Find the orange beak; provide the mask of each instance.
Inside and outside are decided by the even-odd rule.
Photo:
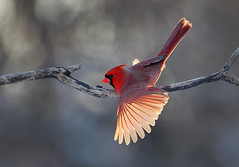
[[[104,83],[110,83],[110,80],[107,78],[103,78],[101,82]]]

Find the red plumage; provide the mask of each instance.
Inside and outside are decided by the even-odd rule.
[[[162,110],[164,105],[168,102],[168,93],[160,88],[156,88],[155,85],[162,72],[165,67],[165,62],[181,40],[191,28],[193,26],[183,17],[178,23],[171,35],[167,41],[158,55],[152,58],[143,61],[126,69],[123,67],[126,65],[121,65],[114,68],[109,71],[105,74],[105,77],[102,81],[102,83],[107,83],[111,84],[120,96],[119,99],[118,112],[117,110],[118,117],[116,130],[114,140],[118,139],[120,144],[125,140],[127,146],[130,142],[130,137],[135,143],[137,140],[137,134],[143,139],[145,135],[143,129],[149,133],[152,131],[149,125],[154,126],[157,119]]]

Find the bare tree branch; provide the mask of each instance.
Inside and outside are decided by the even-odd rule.
[[[71,74],[75,71],[81,69],[82,65],[78,64],[79,65],[75,65],[64,67],[55,67],[37,70],[18,73],[9,74],[0,76],[0,85],[4,85],[9,84],[26,81],[30,81],[35,80],[49,78],[54,78],[67,85],[72,87],[76,89],[87,93],[93,96],[101,98],[118,97],[118,95],[115,90],[110,89],[106,89],[101,86],[92,87],[89,85],[72,77]],[[235,76],[231,75],[227,75],[230,68],[235,61],[239,56],[239,48],[237,48],[227,61],[220,71],[216,72],[216,73],[185,81],[163,86],[161,88],[169,92],[188,89],[203,84],[218,81],[220,80],[225,81],[234,85],[239,86],[239,78]]]
[[[239,56],[239,48],[237,48],[234,52],[229,58],[221,70],[213,74],[185,81],[176,83],[170,85],[162,86],[161,88],[169,92],[191,88],[199,85],[216,81],[221,80],[228,82],[237,86],[239,86],[239,78],[233,75],[227,75],[228,72],[230,68],[235,61]]]

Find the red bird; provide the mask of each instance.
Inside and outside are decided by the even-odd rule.
[[[127,146],[130,142],[130,137],[136,144],[138,137],[137,139],[137,134],[143,139],[145,135],[143,129],[149,133],[151,132],[151,126],[155,126],[155,120],[157,120],[159,115],[163,109],[163,107],[168,101],[169,97],[167,92],[162,89],[155,87],[155,84],[159,78],[163,70],[166,66],[165,63],[168,58],[173,51],[192,26],[190,22],[183,17],[178,23],[175,28],[171,35],[167,41],[158,55],[152,58],[143,61],[134,65],[127,69],[123,67],[127,65],[121,65],[114,68],[109,71],[105,74],[105,77],[102,81],[102,83],[108,83],[113,86],[116,91],[119,95],[119,100],[117,114],[118,116],[116,129],[114,137],[115,142],[117,138],[120,145],[124,140]]]

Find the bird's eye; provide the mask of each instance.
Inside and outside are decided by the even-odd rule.
[[[109,78],[113,78],[114,76],[112,73],[109,77]]]

